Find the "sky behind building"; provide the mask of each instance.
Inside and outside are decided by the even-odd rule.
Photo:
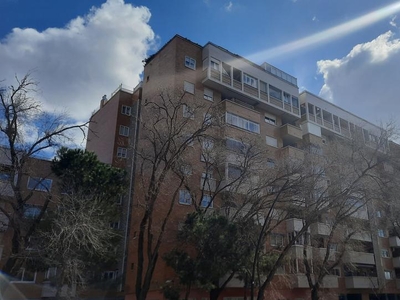
[[[259,64],[265,61],[298,78],[299,87],[318,95],[358,115],[376,123],[397,117],[400,107],[400,1],[382,0],[323,1],[319,0],[256,0],[252,1],[236,0],[175,0],[171,1],[145,0],[134,1],[128,0],[60,0],[56,1],[40,0],[0,0],[1,21],[0,26],[0,79],[6,79],[7,85],[16,73],[21,76],[31,69],[40,84],[40,96],[48,110],[56,108],[69,111],[72,117],[80,121],[87,119],[92,111],[97,109],[102,95],[109,94],[121,83],[133,88],[139,81],[143,65],[142,60],[156,51],[177,33],[201,45],[210,41]]]

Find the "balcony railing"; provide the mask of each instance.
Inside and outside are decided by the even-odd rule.
[[[366,264],[374,265],[375,263],[374,255],[373,253],[359,252],[353,251],[349,251],[344,254],[343,261],[347,263]]]
[[[345,282],[346,288],[352,288],[368,289],[377,288],[378,286],[378,282],[377,277],[371,277],[355,276],[345,277]]]
[[[390,248],[391,247],[400,247],[400,239],[396,236],[391,236],[389,239]]]

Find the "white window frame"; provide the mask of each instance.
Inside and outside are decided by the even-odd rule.
[[[124,125],[120,125],[119,128],[119,135],[123,136],[128,137],[129,135],[130,128],[129,127]]]
[[[22,273],[21,280],[10,280],[10,282],[26,283],[35,283],[36,281],[37,272],[35,270],[34,275],[33,281],[29,281],[23,280],[24,278],[25,272],[25,268],[20,268],[21,271],[22,269]]]
[[[192,197],[189,191],[184,189],[180,189],[182,190],[179,190],[179,194],[178,203],[182,205],[191,205],[192,203]]]
[[[385,238],[386,236],[385,230],[383,229],[378,229],[378,237]]]
[[[265,118],[264,118],[266,123],[268,123],[268,124],[276,126],[277,125],[276,118],[275,116],[271,114],[265,113]]]
[[[386,280],[391,280],[393,279],[392,274],[393,273],[389,270],[384,270],[384,275]]]
[[[382,216],[382,215],[381,211],[377,210],[379,211],[376,211],[376,216],[377,218],[381,218]]]
[[[386,258],[390,258],[390,254],[388,249],[381,249],[381,257]]]
[[[129,116],[131,116],[131,112],[132,108],[130,106],[122,105],[121,110],[121,114]]]
[[[245,130],[251,132],[259,134],[260,132],[260,125],[257,123],[244,118],[236,115],[229,112],[226,112],[226,123],[230,124],[234,126]]]
[[[213,208],[213,203],[211,195],[203,195],[202,199],[201,200],[200,207],[205,208]],[[205,198],[209,199],[207,200],[209,201],[205,201]]]
[[[185,56],[185,67],[189,68],[190,69],[195,70],[196,68],[196,60],[194,58],[187,56]]]
[[[187,81],[184,81],[184,91],[188,93],[193,94],[195,93],[195,84]]]
[[[27,185],[27,189],[31,190],[47,192],[50,192],[52,187],[52,179],[47,178],[35,177],[29,177],[28,180]],[[34,181],[31,185],[31,181],[34,180],[35,182]],[[48,184],[46,185],[43,183],[47,182]]]
[[[258,88],[258,79],[248,74],[244,73],[243,74],[243,83],[252,87],[257,88]]]
[[[184,118],[188,118],[193,120],[194,118],[194,111],[189,105],[185,104],[183,106],[183,116]]]
[[[266,144],[269,146],[273,147],[278,148],[278,140],[275,138],[270,136],[266,136]]]
[[[218,61],[212,60],[211,59],[210,64],[211,69],[218,71],[220,71],[220,62]]]
[[[45,276],[45,280],[48,280],[54,278],[57,274],[57,267],[49,267],[46,271]]]
[[[205,87],[204,90],[204,96],[203,94],[204,99],[208,100],[209,101],[213,101],[213,90],[210,89]]]
[[[117,157],[120,158],[127,158],[127,148],[122,147],[118,147],[117,150]]]

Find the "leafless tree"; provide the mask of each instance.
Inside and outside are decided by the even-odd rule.
[[[50,204],[52,197],[51,193],[47,191],[42,203],[40,213],[30,220],[24,219],[24,209],[32,198],[35,188],[27,191],[23,183],[23,176],[31,174],[34,170],[30,168],[35,157],[47,149],[56,148],[65,143],[72,141],[75,130],[81,131],[84,135],[87,124],[74,125],[65,113],[50,113],[43,110],[40,102],[34,98],[38,83],[32,79],[32,75],[28,73],[22,78],[15,77],[16,85],[11,85],[0,89],[0,142],[1,170],[7,174],[7,193],[3,193],[4,190],[0,190],[0,210],[12,233],[11,242],[11,252],[4,264],[2,270],[6,273],[19,269],[20,261],[24,251],[28,248],[30,238],[35,232],[46,211]],[[36,185],[41,186],[42,182],[38,181]]]

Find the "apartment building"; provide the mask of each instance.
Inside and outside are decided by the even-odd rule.
[[[25,165],[24,172],[17,175],[22,177],[21,187],[25,187],[21,192],[24,198],[27,194],[32,193],[32,195],[24,208],[24,218],[29,219],[36,217],[41,212],[41,207],[50,193],[57,189],[54,175],[51,170],[51,161],[39,158],[29,158]],[[7,299],[38,299],[52,295],[53,289],[50,285],[49,278],[54,275],[52,267],[44,272],[40,271],[33,272],[23,267],[12,274],[8,277],[9,283],[4,296]],[[7,203],[7,199],[13,201],[14,197],[14,193],[9,180],[15,180],[11,175],[11,163],[9,157],[8,149],[0,148],[0,195],[3,200],[1,205],[5,211],[12,212]],[[9,219],[2,213],[0,213],[1,226],[0,233],[0,262],[3,266],[11,251],[11,245],[12,229],[9,225]]]
[[[323,156],[324,149],[329,148],[330,139],[338,138],[350,140],[361,137],[366,145],[372,148],[377,144],[382,132],[381,128],[307,91],[299,93],[296,78],[267,63],[259,65],[210,42],[203,46],[177,35],[147,60],[145,64],[142,84],[132,92],[119,89],[110,100],[103,100],[99,111],[93,115],[92,120],[97,122],[90,126],[99,137],[89,134],[87,149],[96,152],[102,161],[132,170],[131,174],[132,188],[127,196],[124,211],[131,212],[131,219],[126,219],[128,239],[127,257],[124,261],[125,299],[135,299],[135,286],[138,255],[137,236],[143,206],[140,200],[143,195],[135,167],[135,148],[142,143],[141,128],[137,126],[142,103],[154,98],[162,91],[183,91],[193,101],[204,104],[204,113],[193,115],[186,106],[182,108],[182,118],[191,118],[195,122],[206,117],[208,107],[219,103],[225,125],[217,134],[226,139],[226,145],[236,143],[246,137],[256,138],[262,142],[270,154],[269,165],[283,157],[303,159],[305,155],[304,145],[311,146],[318,154]],[[398,299],[400,295],[400,271],[399,256],[400,241],[388,231],[383,211],[370,204],[357,211],[353,217],[362,221],[366,229],[352,236],[363,246],[356,250],[346,253],[341,264],[330,274],[323,279],[324,299],[364,300],[369,299]],[[167,227],[165,240],[169,241],[162,244],[148,294],[149,299],[162,299],[161,286],[178,280],[160,257],[175,245],[174,238],[181,222],[193,209],[185,191],[180,191],[174,204],[173,214]],[[310,287],[301,265],[305,243],[298,242],[290,251],[291,266],[284,266],[276,275],[277,279],[283,272],[290,281],[275,285],[273,293],[268,294],[268,299],[310,299]],[[280,246],[304,226],[302,220],[295,216],[282,223],[277,232],[268,236],[267,247]],[[190,155],[193,183],[203,183],[210,179],[204,170],[204,160],[202,154],[203,143],[194,141]],[[326,251],[326,239],[329,234],[329,225],[322,220],[310,226],[310,235],[322,242],[317,253]],[[233,279],[218,298],[228,300],[243,299],[245,292],[242,281]],[[208,292],[192,287],[190,299],[208,299]],[[153,216],[153,223],[160,221],[167,207],[160,205]],[[227,163],[226,173],[235,173],[235,167]],[[128,109],[133,116],[124,123],[124,114]],[[211,208],[217,210],[220,204],[217,199]],[[172,181],[167,188],[173,189],[176,183]],[[127,102],[122,102],[122,95],[126,95]],[[315,254],[313,250],[310,254],[311,262]]]
[[[141,89],[140,84],[133,90],[125,87],[121,84],[111,95],[109,99],[105,96],[101,99],[99,109],[94,112],[90,119],[86,150],[95,152],[99,160],[114,167],[125,169],[130,174],[132,173],[133,155],[133,146],[138,112]],[[132,195],[130,188],[125,195],[116,200],[119,206],[119,213],[117,219],[109,225],[120,231],[123,237],[118,248],[118,253],[120,258],[114,267],[109,270],[104,270],[103,277],[104,285],[99,289],[89,289],[81,296],[92,298],[96,296],[102,299],[106,297],[114,299],[123,298],[122,285],[124,281],[124,273],[127,251],[126,247],[129,230],[127,226],[130,216],[130,211]],[[133,175],[129,177],[133,180]]]

